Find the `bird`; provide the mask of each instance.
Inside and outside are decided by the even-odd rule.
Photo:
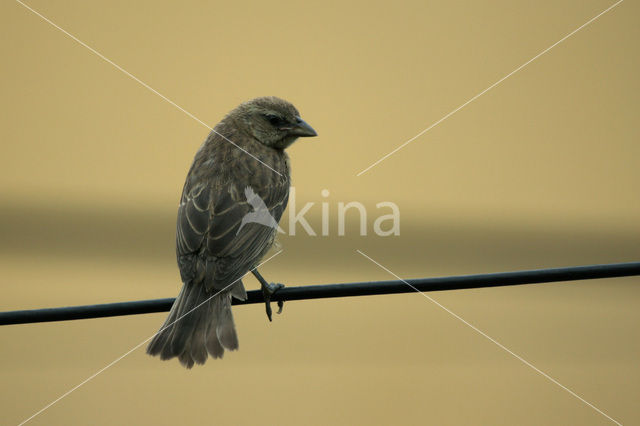
[[[257,270],[258,264],[274,243],[278,223],[287,205],[290,185],[290,160],[285,150],[299,138],[318,136],[317,132],[302,118],[295,106],[286,100],[272,96],[254,98],[242,103],[230,112],[214,127],[196,153],[184,183],[177,214],[176,237],[176,257],[183,285],[164,323],[147,347],[147,353],[163,360],[178,358],[180,364],[189,369],[195,364],[204,364],[208,357],[222,358],[225,352],[237,350],[239,345],[231,308],[232,298],[245,300],[247,296],[242,279],[250,270],[261,284],[268,320],[273,319],[270,303],[272,295],[284,286],[267,282]],[[253,195],[257,196],[275,222],[276,227],[245,219],[257,201]]]
[[[245,196],[248,203],[252,206],[254,211],[246,214],[243,218],[236,234],[239,234],[244,225],[248,223],[257,223],[277,229],[278,225],[278,221],[271,215],[264,201],[255,193],[251,187],[245,187]]]

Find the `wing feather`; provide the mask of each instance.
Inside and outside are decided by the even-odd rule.
[[[187,178],[178,211],[176,241],[178,262],[183,280],[202,280],[208,289],[219,289],[242,277],[245,273],[257,264],[272,244],[277,230],[261,224],[252,222],[244,224],[238,233],[243,217],[254,209],[246,199],[246,185],[228,183],[223,186],[215,177],[191,186],[192,179]],[[260,186],[255,185],[250,188],[264,201],[273,218],[279,222],[288,200],[289,184],[288,178],[275,183],[271,182]]]

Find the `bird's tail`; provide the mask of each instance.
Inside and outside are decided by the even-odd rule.
[[[165,322],[147,347],[147,353],[154,356],[159,355],[162,360],[166,360],[177,357],[182,365],[190,369],[195,363],[204,364],[209,354],[214,358],[222,358],[225,349],[236,350],[239,346],[231,309],[231,295],[241,298],[246,295],[241,282],[236,283],[231,289],[216,294],[216,290],[206,291],[204,283],[187,282],[183,286],[171,309]]]

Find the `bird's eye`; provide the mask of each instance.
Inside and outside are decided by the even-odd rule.
[[[264,116],[268,120],[270,124],[276,127],[280,127],[286,124],[285,120],[278,116],[270,114]]]

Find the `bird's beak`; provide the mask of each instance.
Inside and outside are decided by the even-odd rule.
[[[317,136],[317,132],[306,122],[299,117],[296,117],[297,124],[289,131],[290,134],[301,137],[313,137]]]

